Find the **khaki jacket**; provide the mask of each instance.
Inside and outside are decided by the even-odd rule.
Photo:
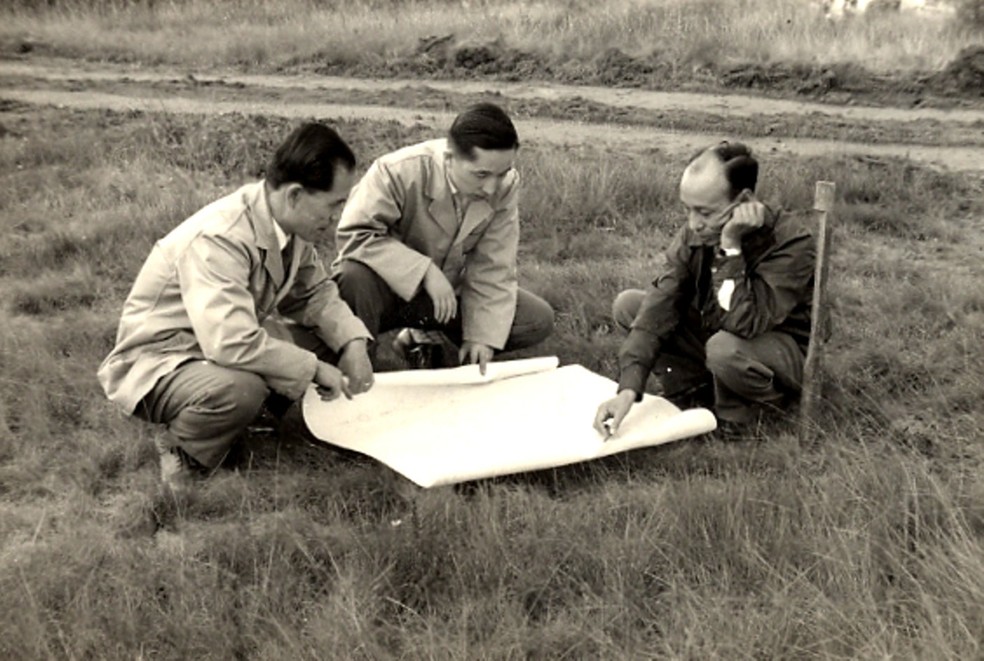
[[[348,259],[363,263],[379,275],[400,298],[409,301],[418,293],[425,273],[431,262],[437,264],[459,294],[464,340],[488,345],[499,350],[505,345],[515,313],[517,294],[517,253],[519,238],[518,200],[520,183],[518,173],[513,171],[506,176],[496,195],[489,201],[474,200],[468,206],[462,224],[458,224],[445,164],[446,139],[438,139],[405,148],[377,159],[353,190],[341,217],[337,232],[338,256],[333,267]]]
[[[272,389],[292,399],[299,398],[314,378],[317,362],[315,354],[286,341],[271,337],[261,325],[275,313],[312,329],[336,353],[351,339],[370,336],[366,328],[341,299],[311,244],[294,235],[282,256],[264,190],[264,181],[247,185],[198,211],[157,242],[142,268],[125,303],[117,333],[116,346],[98,369],[98,378],[108,397],[131,414],[160,378],[188,360],[204,360],[262,375]]]

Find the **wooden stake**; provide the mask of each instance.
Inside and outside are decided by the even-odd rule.
[[[801,445],[810,445],[814,442],[816,431],[820,423],[817,419],[818,406],[821,393],[822,371],[825,345],[829,329],[827,290],[831,233],[829,225],[835,199],[836,187],[834,182],[826,181],[817,181],[815,189],[814,210],[816,214],[817,225],[816,242],[816,258],[811,318],[811,335],[804,367],[800,415],[799,437]]]

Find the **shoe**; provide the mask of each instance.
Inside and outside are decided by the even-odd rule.
[[[271,392],[264,401],[264,405],[259,416],[264,418],[264,414],[269,414],[275,421],[279,421],[283,419],[294,402],[294,401],[283,395],[276,392]],[[264,426],[270,426],[269,424]]]
[[[404,359],[409,369],[430,369],[457,366],[457,361],[449,358],[454,352],[449,350],[450,344],[439,331],[425,331],[417,329],[404,328],[397,334],[392,343],[393,350]]]
[[[164,435],[160,435],[153,440],[158,453],[161,479],[162,483],[175,494],[186,493],[207,475],[208,471],[179,447],[171,446]]]

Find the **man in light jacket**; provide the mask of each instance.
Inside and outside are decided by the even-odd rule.
[[[505,112],[494,104],[478,104],[465,110],[454,120],[447,138],[428,141],[390,153],[376,160],[354,189],[342,214],[336,235],[339,254],[332,268],[342,296],[374,336],[395,328],[441,331],[459,348],[457,362],[479,365],[482,372],[496,351],[508,351],[536,344],[552,333],[554,315],[549,303],[517,286],[517,250],[519,239],[519,174],[514,168],[519,142],[516,130]],[[397,338],[405,349],[416,340],[404,331]]]
[[[351,396],[371,388],[373,377],[366,346],[372,335],[339,296],[335,283],[329,278],[312,245],[332,230],[354,180],[355,155],[333,129],[311,122],[293,131],[272,157],[265,180],[250,184],[196,212],[156,243],[125,302],[115,347],[99,368],[98,377],[108,397],[129,413],[168,428],[157,440],[163,482],[176,491],[188,487],[191,480],[216,468],[273,392],[286,400],[297,400],[313,382],[325,397]]]

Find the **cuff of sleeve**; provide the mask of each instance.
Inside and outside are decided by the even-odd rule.
[[[304,394],[311,383],[313,383],[317,368],[318,358],[313,352],[301,350],[303,357],[297,370],[301,377],[294,378],[267,377],[266,381],[271,389],[293,401],[300,399]]]
[[[636,402],[641,401],[644,391],[649,372],[645,367],[634,364],[622,368],[619,381],[618,392],[628,389],[635,391],[636,395]]]
[[[334,353],[340,353],[344,346],[354,339],[364,338],[369,341],[375,340],[363,322],[357,316],[353,315],[347,319],[335,323],[337,324],[326,333],[326,329],[322,329],[321,338]]]
[[[501,338],[490,334],[478,335],[474,335],[470,333],[463,333],[462,338],[463,342],[468,342],[485,345],[490,347],[496,351],[501,351],[505,345],[507,338]]]

